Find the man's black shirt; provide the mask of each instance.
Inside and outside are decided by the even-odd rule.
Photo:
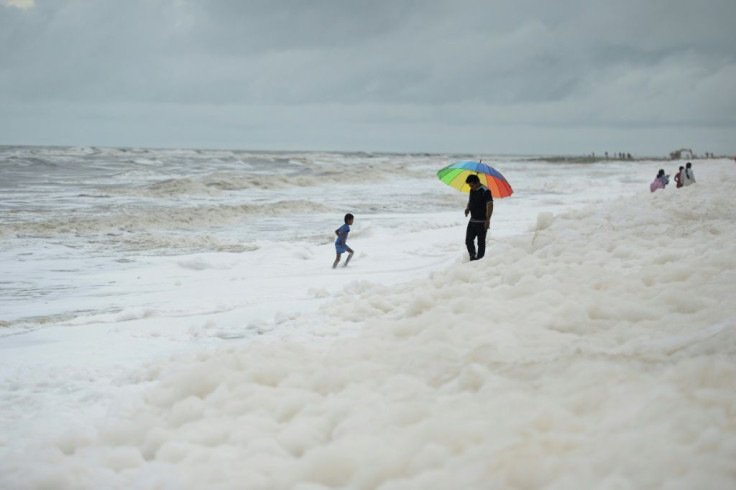
[[[490,190],[485,186],[481,185],[477,190],[471,190],[468,203],[468,208],[470,211],[470,222],[474,221],[485,222],[486,218],[486,206],[488,202],[492,203],[493,199]]]

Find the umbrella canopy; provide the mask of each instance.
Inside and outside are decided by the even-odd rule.
[[[437,176],[442,182],[463,192],[469,193],[470,188],[465,182],[468,175],[474,174],[478,176],[481,184],[487,186],[494,198],[502,198],[510,196],[513,192],[512,188],[504,176],[494,168],[480,162],[470,161],[460,161],[452,164],[438,171]]]

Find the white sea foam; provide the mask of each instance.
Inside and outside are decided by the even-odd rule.
[[[736,276],[734,245],[736,166],[726,161],[696,162],[698,185],[650,193],[646,187],[661,163],[583,166],[529,175],[529,181],[560,180],[563,205],[539,206],[540,195],[526,190],[521,176],[508,171],[519,195],[496,203],[487,258],[470,264],[462,250],[464,199],[447,192],[447,211],[357,215],[350,240],[357,253],[350,268],[330,270],[334,249],[328,242],[259,241],[260,248],[246,253],[131,258],[121,269],[95,275],[74,258],[79,286],[113,280],[119,309],[0,339],[3,368],[1,377],[0,486],[12,488],[479,488],[731,488],[736,475],[736,311],[731,304]],[[388,190],[375,188],[376,202],[401,194],[403,181]],[[337,189],[324,188],[347,199],[355,188]],[[310,218],[298,215],[288,235]],[[364,205],[384,206],[361,195]],[[638,175],[638,190],[625,186]]]
[[[253,216],[276,216],[296,213],[317,213],[336,212],[333,208],[314,202],[302,200],[278,201],[265,204],[214,205],[185,206],[175,207],[150,206],[143,208],[136,207],[109,210],[105,214],[91,213],[80,213],[33,221],[20,221],[7,224],[2,231],[2,237],[16,236],[31,236],[48,238],[58,235],[115,235],[125,232],[150,232],[181,229],[200,229],[231,223],[236,220]]]

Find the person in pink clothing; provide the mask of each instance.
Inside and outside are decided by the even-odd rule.
[[[664,169],[660,169],[657,175],[650,185],[650,192],[654,192],[659,189],[664,189],[669,182],[669,175],[665,175]]]

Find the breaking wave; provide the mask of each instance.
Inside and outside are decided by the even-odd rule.
[[[260,204],[222,205],[210,205],[187,207],[149,207],[138,209],[126,209],[112,210],[104,214],[94,213],[28,221],[5,224],[0,231],[0,237],[37,237],[48,238],[60,235],[114,235],[124,232],[160,231],[165,230],[193,230],[227,224],[236,220],[262,216],[279,216],[298,213],[319,213],[334,212],[333,208],[322,204],[304,200],[294,200]]]

